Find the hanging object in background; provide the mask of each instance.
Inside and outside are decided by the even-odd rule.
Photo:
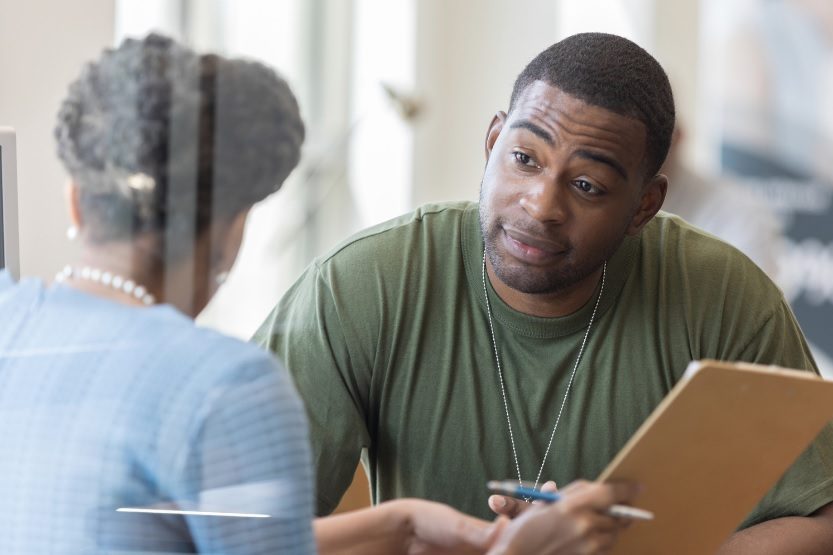
[[[382,88],[393,105],[402,118],[408,123],[412,123],[418,119],[424,110],[424,103],[412,93],[407,93],[400,90],[385,82],[379,82]]]

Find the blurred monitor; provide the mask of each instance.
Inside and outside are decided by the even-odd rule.
[[[16,158],[16,142],[14,129],[6,127],[0,127],[0,269],[6,268],[15,279],[19,278],[19,247],[17,197]]]

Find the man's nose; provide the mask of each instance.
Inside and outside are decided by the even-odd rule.
[[[569,210],[566,186],[560,183],[557,178],[542,178],[533,184],[520,199],[521,206],[532,218],[543,223],[564,223],[569,215]]]

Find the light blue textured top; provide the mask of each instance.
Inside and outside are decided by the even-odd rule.
[[[15,284],[6,272],[0,272],[0,553],[40,554],[121,553],[311,553],[315,551],[311,526],[313,494],[308,434],[304,411],[290,378],[272,357],[256,347],[195,326],[193,322],[170,306],[130,307],[92,296],[64,285],[46,286],[34,278]],[[118,508],[165,509],[269,515],[267,517],[190,515],[117,512]]]

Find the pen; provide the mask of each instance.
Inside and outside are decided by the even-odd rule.
[[[520,485],[513,481],[489,481],[487,487],[490,491],[520,499],[533,500],[539,500],[550,503],[555,502],[563,498],[562,494],[554,492],[546,492],[523,485]],[[614,504],[607,511],[608,514],[615,517],[639,520],[650,520],[654,519],[654,514],[649,511],[624,505]]]

